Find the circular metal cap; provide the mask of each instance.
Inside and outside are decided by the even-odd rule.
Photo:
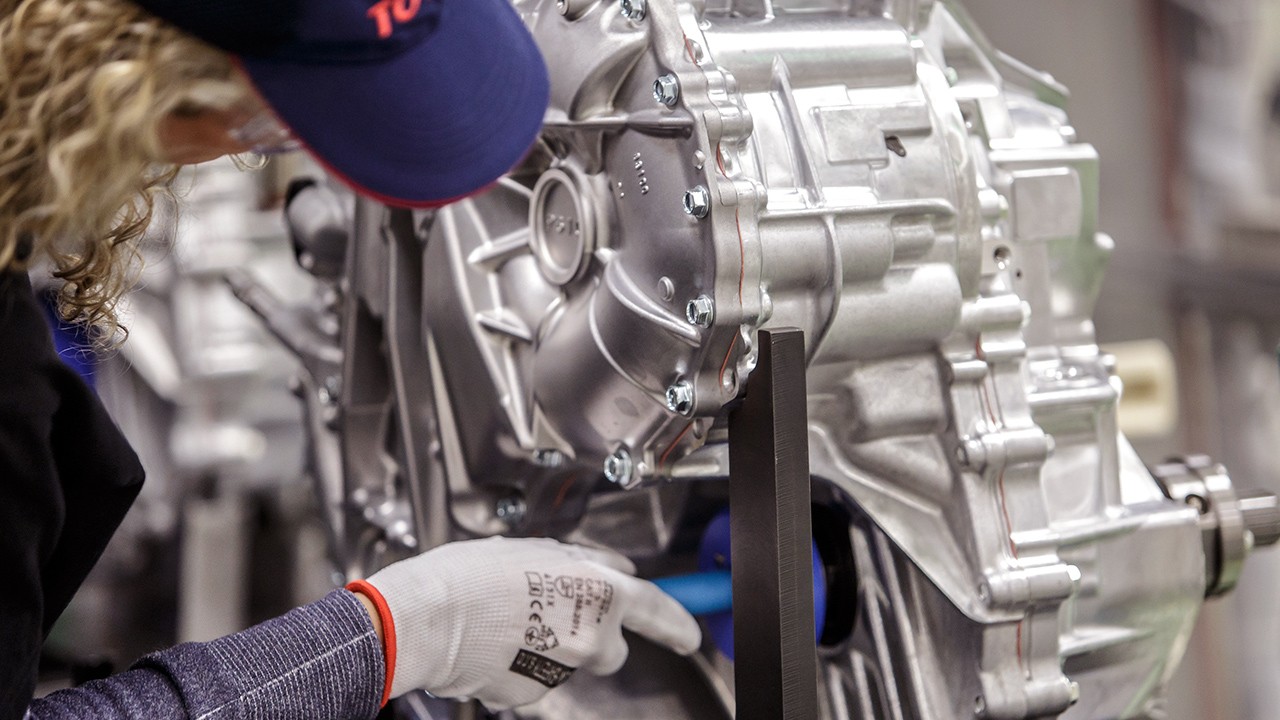
[[[582,183],[573,175],[560,168],[552,168],[543,173],[533,188],[529,222],[532,234],[531,247],[541,273],[551,284],[565,285],[577,278],[586,266],[586,260],[595,249],[599,227],[594,205],[584,196]]]

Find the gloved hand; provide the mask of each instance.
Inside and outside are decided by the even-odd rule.
[[[493,711],[530,703],[567,680],[576,667],[598,675],[616,672],[625,662],[629,651],[620,629],[625,627],[686,656],[700,647],[700,628],[689,613],[650,582],[632,577],[636,567],[625,557],[609,551],[564,544],[550,539],[493,538],[448,544],[383,569],[364,582],[350,587],[371,596],[383,619],[391,681],[390,698],[414,689],[424,689],[436,696],[478,699]]]

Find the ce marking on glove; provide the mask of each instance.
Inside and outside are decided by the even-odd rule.
[[[553,587],[550,575],[545,576],[541,573],[526,570],[525,575],[530,600],[528,622],[532,624],[525,632],[525,644],[539,651],[544,651],[557,647],[559,643],[554,631],[545,624],[544,615],[548,605],[554,609],[554,592],[548,588],[548,583]]]
[[[544,625],[543,615],[546,608],[543,601],[545,591],[544,578],[540,572],[526,571],[525,576],[528,589],[528,594],[532,599],[529,603],[530,615],[528,621],[535,625]],[[547,604],[554,605],[553,597],[546,597]],[[530,631],[535,629],[530,627]]]

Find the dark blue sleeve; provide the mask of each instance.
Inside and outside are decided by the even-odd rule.
[[[286,720],[363,720],[376,714],[384,685],[385,667],[382,648],[364,606],[349,591],[337,590],[318,601],[239,633],[205,643],[187,643],[143,658],[127,672],[73,689],[56,692],[30,704],[28,720],[196,719],[201,720],[257,719]]]

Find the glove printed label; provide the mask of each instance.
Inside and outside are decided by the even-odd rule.
[[[550,688],[556,687],[564,683],[572,676],[574,669],[531,651],[520,649],[509,669],[513,672],[528,677]]]
[[[587,630],[584,625],[599,625],[613,606],[614,586],[605,579],[527,571],[524,574],[527,586],[528,624],[523,636],[523,642],[527,649],[520,649],[510,668],[511,671],[533,679],[549,687],[555,687],[567,681],[574,669],[542,654],[560,647],[562,638],[573,638]]]

